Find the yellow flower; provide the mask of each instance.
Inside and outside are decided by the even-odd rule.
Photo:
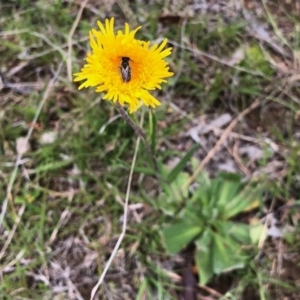
[[[124,33],[120,29],[115,35],[114,28],[114,18],[105,20],[105,26],[100,22],[97,23],[99,27],[100,31],[93,29],[89,33],[91,47],[92,51],[87,54],[86,63],[80,72],[74,74],[75,78],[74,81],[79,81],[86,80],[78,87],[80,89],[92,86],[97,87],[95,92],[106,92],[104,99],[119,103],[123,106],[129,106],[129,113],[135,112],[142,104],[153,108],[161,104],[158,100],[149,93],[149,90],[160,89],[162,82],[166,82],[165,78],[174,75],[169,70],[168,63],[163,59],[171,54],[172,48],[163,49],[167,43],[166,39],[159,45],[135,39],[135,34],[142,27],[138,27],[134,30],[130,31],[129,24],[125,24]]]

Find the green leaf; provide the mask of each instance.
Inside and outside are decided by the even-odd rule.
[[[224,213],[226,216],[226,218],[230,218],[242,212],[246,209],[258,199],[260,198],[259,196],[259,192],[258,190],[253,188],[254,187],[247,186],[243,191],[239,191],[241,192],[235,197],[228,202],[224,209]]]
[[[195,151],[200,147],[198,146],[200,145],[196,144],[191,147],[191,148],[183,157],[180,161],[173,169],[169,174],[167,178],[167,180],[170,184],[171,183],[176,179],[178,175],[183,169],[186,165],[187,163],[193,155]]]
[[[231,265],[231,259],[232,253],[230,245],[224,243],[219,235],[214,235],[214,240],[212,252],[213,254],[213,267],[214,273],[219,274],[224,270]],[[225,242],[228,243],[228,241]]]
[[[205,224],[205,219],[204,219],[202,214],[201,207],[198,206],[194,203],[189,200],[188,203],[184,209],[183,208],[179,215],[182,219],[189,223],[196,224],[199,226],[203,227],[204,222]]]
[[[197,226],[198,225],[189,224],[185,222],[181,222],[181,223],[174,224],[170,226],[163,228],[162,233],[167,251],[171,254],[177,253],[178,252],[182,249],[198,235],[201,231],[201,227]]]
[[[169,202],[172,203],[178,203],[182,204],[183,199],[187,197],[189,192],[187,189],[182,191],[181,186],[188,180],[189,176],[190,175],[186,172],[182,172],[180,173],[179,173],[175,180],[171,183],[168,182],[167,179],[163,179],[163,177],[160,181],[160,184],[164,191],[169,197]]]
[[[222,185],[221,183],[219,193],[218,206],[219,204],[222,208],[224,206],[234,198],[238,192],[240,188],[240,186],[239,182],[238,182],[223,180]]]
[[[156,147],[157,133],[157,121],[156,114],[153,113],[152,110],[149,110],[149,132],[150,140],[151,150],[154,156]]]
[[[236,243],[228,236],[225,238],[215,232],[213,235],[213,245],[212,249],[213,255],[213,269],[215,274],[219,274],[226,270],[230,270],[238,268],[243,268],[244,264],[241,259],[241,257],[237,255],[238,247]]]
[[[248,225],[239,223],[227,222],[228,223],[228,227],[227,232],[229,236],[237,242],[244,244],[249,244],[251,243],[249,227]]]
[[[205,172],[202,172],[198,177],[199,186],[194,192],[192,197],[191,202],[197,204],[206,209],[207,209],[208,207],[210,212],[212,207],[214,206],[212,196],[212,189],[213,181],[211,181]]]
[[[210,230],[206,230],[201,236],[201,237],[197,239],[195,243],[197,248],[196,254],[195,255],[195,259],[198,271],[200,275],[199,278],[199,282],[203,285],[205,285],[210,279],[213,275],[214,273],[212,259],[213,259],[211,250],[212,240],[212,233]]]

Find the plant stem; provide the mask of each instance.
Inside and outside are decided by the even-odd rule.
[[[117,106],[119,110],[121,115],[126,122],[135,132],[142,140],[145,146],[147,152],[151,158],[152,161],[156,172],[158,172],[158,166],[157,161],[154,155],[146,138],[146,135],[144,131],[138,125],[134,123],[128,115],[127,113],[121,105],[117,102]]]

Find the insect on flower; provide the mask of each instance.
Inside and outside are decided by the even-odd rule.
[[[124,82],[129,82],[131,79],[131,72],[130,63],[129,65],[130,58],[128,57],[121,57],[122,60],[120,68],[121,73],[123,81]]]

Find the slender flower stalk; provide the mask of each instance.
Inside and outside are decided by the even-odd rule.
[[[98,21],[99,31],[92,29],[89,35],[90,39],[91,51],[87,54],[86,63],[83,67],[80,72],[74,74],[75,78],[74,81],[84,81],[78,88],[96,87],[96,92],[105,92],[103,99],[118,103],[122,106],[128,107],[131,114],[143,105],[154,108],[161,104],[149,91],[157,89],[161,89],[161,83],[166,82],[165,78],[169,77],[173,75],[169,70],[168,64],[164,59],[171,54],[172,47],[164,49],[167,44],[167,38],[159,44],[150,45],[150,41],[143,41],[135,38],[135,34],[141,27],[131,30],[126,22],[124,31],[118,30],[116,34],[114,28],[114,18],[106,19],[104,24]]]

